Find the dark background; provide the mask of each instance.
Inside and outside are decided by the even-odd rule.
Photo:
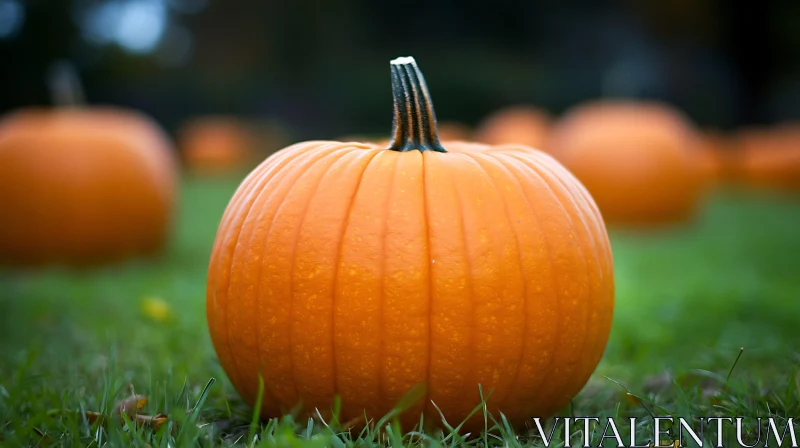
[[[800,1],[746,0],[577,0],[561,2],[532,0],[463,1],[281,0],[0,0],[0,113],[23,106],[51,104],[45,77],[51,62],[66,57],[79,67],[89,102],[130,106],[151,114],[170,130],[190,115],[214,113],[265,117],[281,121],[300,138],[331,138],[350,133],[388,133],[390,122],[389,60],[398,56],[414,56],[425,74],[440,120],[459,120],[471,125],[496,108],[519,103],[535,104],[557,114],[580,101],[604,96],[666,99],[685,111],[699,126],[724,129],[800,118]]]

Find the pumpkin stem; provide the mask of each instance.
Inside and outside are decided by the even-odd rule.
[[[423,76],[413,57],[401,57],[390,61],[394,107],[392,137],[388,150],[403,152],[415,150],[426,151],[447,152],[439,142],[435,113],[428,89]]]
[[[48,79],[51,96],[53,103],[58,106],[69,107],[77,107],[85,104],[85,97],[82,85],[77,70],[73,64],[68,61],[63,60],[54,62],[49,71]]]

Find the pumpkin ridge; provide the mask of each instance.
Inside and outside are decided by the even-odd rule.
[[[510,154],[510,156],[518,160],[538,175],[547,191],[555,200],[553,201],[563,213],[570,228],[570,232],[577,236],[577,229],[570,213],[564,205],[562,195],[557,192],[553,187],[552,182],[552,174],[546,169],[547,163],[535,163],[535,161],[525,158],[518,157],[518,154]],[[580,373],[581,359],[577,358],[573,363],[565,363],[570,370],[566,373],[566,377],[571,379],[566,384],[567,387],[574,381],[573,378]],[[586,254],[583,248],[583,244],[577,244],[578,249],[582,255],[578,259],[583,261],[584,270],[586,271],[587,290],[586,294],[591,298],[591,280],[588,275],[589,271],[589,267],[586,261]],[[581,331],[582,337],[575,352],[582,353],[587,337],[588,325],[590,318],[590,314],[587,310],[584,320],[583,331]],[[559,392],[554,389],[548,389],[545,393],[546,401],[552,401],[551,394]]]
[[[252,192],[274,171],[278,171],[284,166],[278,163],[263,170],[255,169],[242,182],[240,186],[245,186],[244,194],[236,196],[224,212],[217,230],[217,235],[227,235],[231,228],[242,224],[234,224],[241,218],[240,223],[245,222],[240,212],[250,197]],[[210,310],[208,305],[217,303],[216,299],[222,274],[218,268],[221,262],[220,258],[227,249],[225,248],[228,238],[215,238],[215,243],[212,249],[211,261],[209,265],[209,277],[208,282],[211,287],[210,292],[214,299],[207,304],[207,315]],[[220,328],[219,332],[229,335],[227,320],[228,297],[226,284],[225,299],[221,305],[217,306],[218,311],[214,312],[215,327]],[[228,335],[222,343],[235,370],[230,374],[232,382],[239,389],[241,382],[238,366],[233,359],[233,349]],[[280,156],[279,162],[289,159],[295,153],[288,151]],[[231,242],[238,241],[240,230],[237,230],[235,236],[229,236]],[[233,251],[231,251],[231,266],[229,266],[227,282],[230,283],[230,271],[233,261]],[[220,358],[221,365],[224,362]],[[225,327],[225,331],[220,330]],[[217,333],[212,332],[212,336]]]
[[[603,287],[600,292],[609,296],[609,307],[611,314],[607,327],[602,327],[595,330],[595,334],[601,336],[592,339],[595,343],[592,348],[597,352],[598,345],[605,341],[607,343],[610,333],[613,320],[613,310],[615,299],[615,290],[613,272],[613,248],[608,247],[607,250],[601,250],[602,254],[599,265],[600,269],[598,273],[602,282]],[[574,187],[578,193],[579,198],[583,200],[585,204],[592,212],[595,217],[593,231],[594,241],[600,241],[603,235],[607,235],[607,231],[600,211],[586,188],[578,182]],[[604,350],[597,353],[593,361],[595,366],[601,360]],[[560,166],[555,166],[557,168],[569,173],[566,169]],[[598,319],[601,323],[606,319]]]
[[[570,189],[581,201],[585,210],[590,211],[595,219],[594,224],[591,228],[593,235],[593,242],[597,242],[602,239],[602,235],[607,235],[607,230],[602,215],[601,211],[586,187],[568,170],[564,166],[559,163],[550,163],[548,166],[553,173],[562,173],[560,178],[563,184],[563,178],[573,179],[573,183]],[[613,249],[603,251],[602,258],[606,264],[606,268],[613,265],[613,260],[612,256]],[[543,154],[538,156],[543,159]],[[605,276],[605,271],[600,273]]]
[[[301,171],[283,194],[271,220],[269,229],[264,237],[265,239],[264,252],[266,253],[270,245],[270,238],[275,227],[275,223],[278,217],[281,213],[285,204],[285,198],[291,194],[294,188],[308,171],[309,167],[315,164],[330,158],[334,155],[344,153],[343,148],[334,142],[331,142],[314,149],[314,151],[306,151],[296,157],[293,161],[303,159],[299,163],[291,167],[293,172]],[[289,377],[292,384],[293,395],[296,399],[299,395],[297,386],[294,382],[294,360],[291,352],[287,355],[289,367]],[[286,336],[289,341],[287,346],[291,347],[292,336],[291,329],[291,316],[293,304],[290,291],[288,302],[291,313],[287,320]],[[259,346],[259,357],[263,350]],[[321,156],[319,152],[329,151]],[[293,247],[292,252],[292,256],[294,256],[295,250]],[[319,175],[321,178],[324,173]],[[291,279],[289,283],[291,288]],[[277,393],[273,392],[276,397]],[[284,177],[281,181],[285,181]],[[305,144],[302,149],[305,149]]]
[[[293,245],[290,267],[288,287],[289,307],[289,327],[288,332],[290,355],[290,377],[295,390],[295,395],[301,400],[295,379],[294,354],[294,350],[295,344],[292,343],[292,327],[294,326],[295,318],[294,296],[295,290],[294,279],[295,267],[297,263],[297,249],[300,238],[300,233],[302,229],[309,212],[311,202],[319,190],[322,180],[330,171],[331,167],[349,153],[346,149],[347,145],[332,143],[331,145],[343,150],[331,152],[327,158],[333,159],[324,172],[321,172],[314,188],[314,192],[306,197],[304,202],[303,209],[299,218],[299,223],[296,227],[292,245]],[[334,371],[334,395],[336,390],[335,368]],[[315,165],[325,159],[317,158],[314,162]],[[331,357],[335,365],[335,350]],[[332,154],[339,155],[335,158],[329,156]],[[305,175],[308,171],[304,171],[301,176]],[[285,204],[285,195],[284,202],[281,207]]]
[[[255,295],[258,311],[250,314],[252,319],[256,320],[255,330],[256,348],[260,376],[263,364],[263,351],[261,345],[261,333],[256,322],[262,314],[261,309],[264,303],[261,299],[263,280],[263,267],[267,256],[268,241],[267,237],[273,226],[280,207],[276,207],[268,228],[266,228],[262,236],[263,242],[262,254],[256,275],[257,281]],[[286,181],[289,173],[279,168],[263,186],[255,201],[261,205],[259,212],[256,218],[253,231],[247,244],[248,246],[252,244],[260,224],[268,207],[262,205],[271,201],[280,190],[276,188],[270,188],[271,184],[280,184]],[[272,383],[262,376],[264,383],[264,390],[276,405],[277,410],[278,399],[271,387]],[[290,162],[299,162],[298,165],[307,163],[311,156],[310,152],[301,153],[291,159]],[[259,198],[265,191],[268,195],[263,201],[259,202]],[[319,147],[318,151],[323,151],[334,145]],[[288,194],[293,186],[289,186],[284,194]],[[328,154],[332,153],[337,150],[333,149]]]
[[[606,234],[606,229],[603,221],[601,212],[588,191],[577,179],[574,175],[561,165],[557,163],[548,163],[548,168],[571,195],[572,202],[577,204],[581,208],[591,213],[594,218],[594,225],[586,226],[590,231],[592,238],[592,243],[598,243],[598,235],[602,235]],[[599,258],[610,264],[613,260],[608,256],[611,251],[603,251],[602,258]],[[573,185],[567,185],[564,181],[564,175],[573,180]],[[543,155],[534,155],[540,159],[544,160]],[[580,198],[580,204],[575,200]],[[581,214],[582,221],[586,222],[582,215]],[[597,244],[594,245],[597,253]]]
[[[498,397],[496,401],[498,408],[507,396],[512,393],[514,386],[518,381],[520,368],[525,350],[525,336],[528,330],[527,307],[527,283],[522,256],[522,249],[517,231],[508,208],[508,202],[503,194],[497,194],[502,198],[503,208],[510,227],[514,236],[520,273],[520,277],[522,280],[522,314],[527,317],[523,321],[522,335],[523,335],[515,370],[508,390],[504,396]],[[499,169],[508,173],[504,165],[490,155],[492,153],[467,153],[485,173],[495,190],[500,191],[495,178],[489,172],[481,162],[488,162],[493,164]]]
[[[513,175],[513,176],[522,191],[523,196],[542,235],[543,242],[547,252],[547,257],[551,266],[554,264],[552,243],[539,215],[536,208],[533,206],[535,201],[531,200],[529,193],[523,186],[520,177],[519,166],[514,169],[510,167],[517,164],[510,164],[506,166]],[[558,292],[556,292],[554,303],[556,310],[555,314],[556,318],[554,337],[552,344],[552,350],[547,362],[548,363],[552,362],[557,347],[561,339],[561,329],[563,325],[562,310]],[[551,269],[552,282],[556,291],[560,285],[555,269]],[[533,389],[539,389],[551,375],[546,373],[540,379],[538,383]],[[515,160],[514,158],[509,157],[511,153],[504,153],[498,152],[494,157]],[[537,404],[542,395],[538,391],[535,396]],[[543,182],[539,176],[534,173],[539,182]],[[530,403],[534,402],[533,396]],[[530,407],[535,407],[531,404]]]
[[[225,312],[221,313],[225,317],[219,320],[223,330],[219,330],[225,334],[225,344],[227,348],[234,371],[234,376],[238,381],[235,382],[241,385],[236,388],[245,387],[241,379],[241,373],[231,341],[230,324],[230,316],[228,312],[228,305],[232,274],[236,248],[239,244],[239,238],[242,227],[249,213],[255,202],[255,198],[247,205],[247,201],[252,199],[250,194],[244,196],[242,202],[238,204],[237,211],[232,217],[231,225],[241,216],[239,224],[234,225],[239,228],[236,231],[236,235],[232,241],[233,245],[227,270],[228,274],[224,284],[225,295],[224,293],[225,300],[221,301]],[[269,169],[259,175],[258,180],[250,191],[251,193],[268,180]],[[220,276],[215,276],[214,291],[214,297],[216,298],[218,291]],[[247,213],[242,215],[241,211],[247,207]]]
[[[471,309],[470,316],[470,321],[469,344],[470,348],[469,352],[472,356],[471,362],[467,365],[475,365],[476,351],[476,338],[473,330],[477,327],[476,317],[477,305],[476,307],[477,295],[472,277],[474,268],[469,251],[469,245],[465,220],[465,204],[463,191],[459,187],[460,183],[456,180],[451,170],[449,178],[452,183],[458,205],[460,222],[461,238],[464,259],[466,263],[468,275],[464,278],[467,286],[464,290],[469,292],[468,303]],[[479,386],[476,372],[472,369],[470,372],[476,381],[473,382]],[[462,158],[468,161],[469,159],[465,154],[457,154]]]
[[[422,195],[424,215],[424,224],[427,255],[428,285],[428,320],[427,324],[428,330],[428,345],[427,352],[428,356],[425,381],[425,398],[422,403],[423,407],[423,413],[429,415],[435,415],[431,399],[431,389],[430,385],[431,377],[433,336],[432,319],[433,295],[433,278],[432,259],[431,240],[430,223],[429,219],[430,215],[428,195],[428,179],[429,171],[426,167],[426,154],[422,151],[422,174],[421,178],[422,182]]]
[[[278,170],[263,183],[257,193],[254,191],[250,194],[255,194],[255,198],[252,206],[245,217],[242,224],[239,237],[237,240],[237,246],[240,244],[243,231],[255,207],[259,206],[258,212],[254,218],[253,228],[247,240],[247,248],[253,243],[263,211],[262,204],[274,194],[275,190],[270,188],[270,184],[281,183],[287,176],[279,176],[284,170]],[[258,330],[257,317],[257,313],[248,313],[248,317],[255,321],[252,326],[255,330],[255,351],[257,356],[259,369],[257,370],[258,376],[261,376],[264,383],[263,391],[271,400],[271,402],[262,403],[262,409],[268,408],[266,407],[273,403],[277,409],[277,402],[278,402],[269,385],[262,375],[260,366],[262,365],[261,354],[260,332]],[[258,284],[255,294],[255,299],[258,304],[259,301],[259,292],[261,281],[261,269],[262,265],[260,262],[256,277]],[[269,192],[267,198],[263,201],[260,200],[265,192]],[[235,258],[235,253],[231,260],[231,265],[233,265]],[[266,240],[263,245],[266,246]]]
[[[549,190],[558,200],[557,202],[566,216],[572,231],[580,239],[581,244],[577,244],[586,273],[587,289],[586,293],[588,302],[585,307],[590,310],[597,308],[596,293],[592,279],[590,265],[588,259],[588,254],[584,247],[590,245],[597,248],[590,234],[588,240],[585,234],[589,232],[579,206],[569,191],[558,177],[550,168],[549,163],[541,163],[539,164],[528,164],[531,168],[539,173],[542,177]],[[589,333],[594,333],[594,329],[591,324],[593,320],[591,313],[587,311],[584,326],[586,330],[583,335],[578,352],[583,353],[587,342]],[[570,380],[567,384],[574,382],[576,377],[581,374],[582,359],[576,359],[575,369],[569,375]],[[579,213],[570,212],[563,204],[570,202]],[[569,391],[570,396],[574,396],[583,386],[582,383],[576,391]],[[599,265],[599,258],[595,249],[594,254],[595,264]],[[576,215],[580,221],[580,226],[575,222],[572,215]]]
[[[294,166],[294,170],[289,170],[290,174],[310,161],[309,165],[317,163],[338,153],[343,153],[332,142],[331,144],[322,146],[318,150],[332,149],[331,151],[320,157],[314,158],[314,153],[310,151],[302,152],[303,147],[301,145],[298,150],[299,154],[292,153],[293,157],[287,157],[287,165],[293,162],[301,161]],[[286,166],[280,167],[274,165],[265,170],[269,175],[270,180],[275,178]],[[295,179],[284,195],[284,199],[290,193],[299,180],[303,178],[309,171],[302,171]],[[265,237],[268,238],[272,230],[275,221],[275,217],[279,215],[284,202],[276,209],[270,229]],[[259,182],[257,187],[250,191],[248,196],[251,196],[256,188],[262,191],[266,188],[266,183]],[[289,378],[294,378],[293,371],[293,367],[291,367],[292,359],[291,354],[289,357],[291,377]],[[287,331],[287,336],[291,343],[291,331]],[[295,389],[295,396],[299,395],[293,381],[292,384]],[[293,300],[287,300],[291,307]],[[232,343],[230,337],[228,337],[228,344]],[[265,384],[265,390],[270,386]],[[259,355],[260,357],[261,347],[259,347]],[[251,398],[256,394],[250,394]],[[270,393],[274,396],[274,391]],[[238,244],[238,235],[237,237],[237,246]],[[230,261],[233,262],[233,256]],[[280,180],[285,180],[285,177]]]
[[[491,157],[495,159],[499,166],[510,175],[510,178],[517,187],[521,197],[530,213],[532,220],[536,222],[536,226],[543,237],[543,242],[547,252],[547,258],[552,265],[552,248],[540,219],[535,208],[519,178],[519,174],[515,172],[509,167],[507,161],[503,158],[508,154],[499,152],[486,153]],[[523,335],[523,343],[521,348],[524,354],[526,346],[525,342],[528,340],[527,333],[531,330],[528,322],[529,300],[527,293],[523,302],[526,318],[524,322],[525,328]],[[519,380],[519,370],[522,368],[524,356],[520,356],[520,362],[517,369],[516,380],[511,384],[518,388]],[[525,273],[524,263],[520,263],[520,269],[524,280],[527,276],[523,273]],[[544,382],[545,377],[542,377],[537,385],[533,390],[538,389],[539,385]],[[558,285],[556,277],[553,273],[552,278],[553,285]],[[554,338],[553,346],[557,345],[558,338]],[[528,291],[528,285],[525,281],[525,290]],[[552,361],[552,354],[548,361]],[[557,311],[556,316],[561,316]],[[558,308],[558,303],[556,300],[556,305]],[[558,336],[558,331],[554,333]],[[519,256],[522,257],[522,251]],[[535,278],[531,281],[536,281]]]
[[[360,159],[369,157],[359,175],[356,184],[350,197],[344,220],[339,235],[337,254],[335,258],[336,262],[333,267],[331,305],[332,315],[331,322],[331,326],[332,340],[331,338],[333,369],[332,375],[334,386],[334,397],[339,389],[338,384],[336,353],[336,305],[335,307],[340,262],[342,254],[345,237],[352,213],[355,199],[364,177],[364,174],[369,168],[378,155],[382,153],[382,150],[374,150],[371,154],[367,153],[363,153],[349,163],[355,163],[360,161]],[[314,195],[310,195],[309,202],[310,202]]]
[[[574,233],[575,229],[570,215],[563,205],[560,196],[553,190],[551,185],[548,181],[548,176],[546,172],[542,172],[539,168],[539,164],[533,162],[526,157],[521,157],[516,153],[511,153],[509,156],[519,161],[532,173],[541,181],[541,184],[553,200],[551,202],[556,205],[563,214],[566,222],[570,225],[570,233]],[[565,368],[569,369],[566,373],[567,376],[574,375],[579,366],[580,358],[577,358],[573,363],[565,362]],[[549,396],[558,391],[554,388],[546,388],[543,395],[540,395],[537,403],[543,401],[552,401]],[[559,305],[562,300],[569,298],[559,293]],[[584,333],[579,345],[582,346],[586,337]],[[578,247],[582,254],[583,256],[583,247]],[[585,316],[588,321],[588,310]],[[552,371],[551,373],[547,378],[552,377]],[[577,259],[585,259],[582,256]],[[575,350],[576,354],[581,350]],[[578,243],[577,246],[582,246]],[[585,333],[585,331],[580,332]]]
[[[282,151],[275,154],[269,161],[273,162],[272,168],[265,168],[264,163],[252,170],[240,183],[238,188],[245,187],[241,194],[234,196],[224,211],[217,229],[217,235],[225,235],[229,229],[232,220],[235,215],[234,210],[240,203],[248,197],[250,192],[254,189],[258,182],[258,179],[265,174],[264,170],[277,169],[280,163],[288,159],[296,153],[298,147],[303,144],[297,144],[286,148]],[[223,241],[215,238],[212,248],[212,253],[216,250],[218,246],[222,245]]]
[[[385,292],[386,288],[385,284],[386,270],[386,257],[381,258],[380,283],[380,298],[378,305],[379,335],[378,333],[379,343],[378,357],[379,361],[378,388],[378,399],[381,404],[386,401],[384,388],[386,383],[385,376],[385,338],[384,326],[385,316],[384,318],[386,296]],[[383,222],[381,245],[381,252],[386,253],[388,230],[388,222],[391,211],[391,206],[387,206]],[[395,194],[396,182],[400,157],[395,157],[395,165],[393,171],[392,180],[388,191],[387,204],[392,204]]]
[[[274,165],[269,167],[259,177],[258,181],[246,197],[247,201],[252,201],[247,205],[241,204],[242,208],[235,216],[241,216],[241,221],[238,227],[233,248],[231,254],[228,279],[226,287],[225,300],[226,313],[225,314],[225,332],[228,334],[226,339],[231,352],[231,358],[236,370],[242,388],[248,389],[250,387],[246,381],[242,381],[241,368],[241,353],[237,357],[237,351],[233,350],[231,331],[232,327],[236,328],[237,326],[231,324],[232,314],[227,310],[231,289],[234,283],[233,276],[235,271],[234,266],[237,260],[236,254],[238,249],[243,246],[242,233],[248,221],[258,216],[251,216],[260,196],[266,190],[266,186],[282,171]],[[290,158],[289,163],[303,154],[301,153],[294,158]],[[251,397],[256,393],[249,393]]]
[[[590,212],[595,219],[594,224],[591,228],[593,231],[593,242],[596,242],[598,234],[601,235],[606,234],[606,230],[601,212],[588,191],[583,184],[579,182],[577,178],[560,163],[551,163],[547,166],[555,174],[560,173],[559,180],[564,185],[563,178],[567,177],[573,180],[573,185],[568,186],[568,191],[571,191],[578,198],[582,201],[581,205],[586,210]],[[612,261],[608,256],[608,251],[604,251],[603,258],[608,264]],[[535,155],[542,159],[544,155]]]
[[[608,260],[607,256],[601,253],[597,244],[597,231],[606,231],[602,226],[602,218],[597,210],[587,198],[590,197],[584,189],[579,189],[574,186],[567,185],[561,175],[570,173],[559,166],[551,163],[551,164],[544,165],[551,176],[562,188],[571,203],[575,205],[578,210],[589,212],[599,221],[593,226],[585,219],[583,214],[578,214],[579,218],[590,238],[591,246],[595,248],[594,252],[599,264],[602,260]]]

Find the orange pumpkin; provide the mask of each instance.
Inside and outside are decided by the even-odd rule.
[[[460,422],[480,402],[479,384],[488,397],[489,411],[501,411],[517,426],[536,416],[549,416],[565,406],[584,385],[602,356],[612,322],[614,291],[612,258],[607,232],[591,197],[577,180],[550,156],[523,146],[492,147],[471,143],[439,143],[432,104],[423,78],[412,58],[399,58],[391,62],[395,109],[392,139],[387,148],[376,144],[315,141],[294,144],[269,157],[243,181],[224,213],[213,248],[208,274],[207,313],[211,337],[223,368],[242,397],[250,404],[256,402],[259,374],[264,378],[262,417],[278,416],[301,402],[305,411],[329,410],[335,395],[341,396],[341,421],[367,416],[376,420],[391,410],[398,400],[417,385],[424,385],[424,397],[402,415],[406,429],[418,423],[421,411],[429,422],[437,418],[434,402],[450,422]],[[467,422],[468,431],[482,428],[484,419],[480,415]]]
[[[678,112],[666,105],[657,103],[607,100],[579,105],[567,113],[555,127],[547,144],[550,152],[580,179],[595,199],[607,223],[626,224],[651,224],[677,222],[689,218],[695,210],[705,183],[694,159],[696,136],[691,123]]]
[[[519,144],[539,149],[543,149],[551,124],[550,116],[543,110],[529,106],[513,106],[496,112],[490,115],[480,123],[475,133],[475,141],[492,145],[511,144]]]
[[[800,189],[800,125],[790,124],[783,124],[769,128],[756,128],[744,130],[739,133],[736,144],[737,153],[735,177],[739,183],[754,187],[793,191]]]
[[[0,203],[4,212],[0,224],[0,262],[17,265],[50,263],[91,264],[156,252],[162,248],[169,233],[176,193],[175,165],[172,145],[156,123],[139,113],[118,108],[102,107],[63,107],[49,109],[30,108],[11,113],[0,120]]]
[[[178,130],[177,141],[185,165],[189,170],[204,173],[221,173],[251,168],[255,160],[255,153],[256,141],[248,126],[236,118],[220,116],[206,116],[189,120]]]

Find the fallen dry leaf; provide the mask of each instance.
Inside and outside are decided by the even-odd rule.
[[[168,415],[164,414],[160,414],[153,416],[139,414],[126,415],[132,422],[138,425],[148,426],[158,430],[162,424],[166,423],[169,419]],[[100,425],[105,425],[106,421],[106,416],[100,413],[91,411],[85,411],[83,415],[91,425],[98,421]],[[116,415],[121,418],[121,413]]]
[[[156,430],[160,428],[162,425],[168,421],[168,416],[164,414],[159,414],[155,416],[151,416],[143,415],[139,414],[134,417],[134,421],[138,424],[151,427]]]
[[[112,415],[120,419],[124,423],[123,415],[134,424],[150,427],[154,429],[158,429],[165,423],[169,421],[169,416],[165,414],[158,414],[154,416],[146,415],[137,413],[147,404],[148,400],[146,396],[134,394],[131,386],[131,395],[128,397],[117,402],[114,407]],[[84,411],[81,415],[86,419],[89,424],[99,423],[101,425],[105,425],[107,421],[107,416],[101,413],[93,411]],[[52,410],[50,414],[62,412],[64,410]]]
[[[117,402],[114,408],[114,413],[118,415],[125,413],[128,417],[132,417],[137,414],[139,410],[143,409],[147,402],[147,396],[133,394],[129,397]]]

